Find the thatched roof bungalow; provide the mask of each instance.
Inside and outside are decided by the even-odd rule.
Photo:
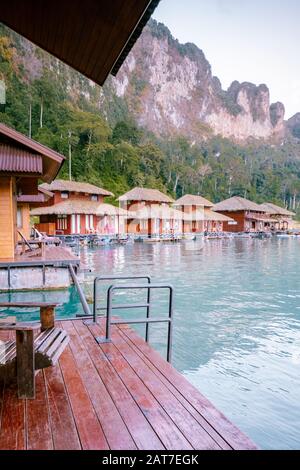
[[[270,217],[268,217],[264,208],[254,202],[239,196],[234,196],[218,203],[213,207],[214,211],[218,212],[235,220],[236,224],[234,225],[229,222],[224,222],[224,230],[232,232],[253,232],[264,231],[268,229],[268,225],[270,222]]]
[[[124,219],[132,215],[125,210],[106,203],[100,203],[96,201],[75,199],[71,199],[49,206],[35,208],[31,210],[31,216],[40,216],[40,224],[35,224],[39,231],[43,232],[43,225],[48,224],[48,231],[57,233],[61,230],[65,234],[86,234],[91,233],[108,234],[125,233]]]
[[[295,213],[279,206],[275,204],[266,202],[260,205],[260,206],[266,213],[271,220],[270,225],[271,229],[276,230],[287,230],[291,224],[293,216],[295,216]]]
[[[148,236],[168,233],[172,231],[181,232],[182,230],[182,218],[178,211],[170,207],[174,200],[167,195],[156,189],[136,187],[119,197],[118,200],[122,208],[135,212],[135,217],[128,221],[128,233],[137,234]]]
[[[228,222],[233,220],[225,215],[216,213],[212,211],[213,203],[207,199],[199,195],[186,194],[174,202],[174,206],[184,213],[183,224],[183,233],[201,233],[205,231],[209,232],[218,231],[218,232],[223,230],[223,222]]]

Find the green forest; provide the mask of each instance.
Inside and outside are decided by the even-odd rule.
[[[90,182],[112,191],[117,196],[136,186],[142,186],[160,189],[175,198],[187,193],[198,194],[216,202],[234,195],[239,195],[260,203],[266,201],[283,205],[300,213],[300,142],[292,138],[277,146],[255,141],[242,146],[217,136],[193,145],[184,135],[159,138],[138,126],[127,110],[126,103],[111,95],[101,108],[98,98],[103,92],[97,85],[93,89],[96,98],[92,100],[83,93],[72,94],[66,84],[64,73],[66,66],[61,66],[60,73],[54,68],[45,66],[40,74],[29,76],[22,61],[22,45],[18,37],[2,26],[0,30],[0,80],[6,84],[6,103],[0,105],[0,120],[4,123],[65,155],[67,159],[58,177]],[[85,79],[77,74],[76,81],[81,80],[84,88]],[[108,93],[109,84],[103,93]],[[37,49],[39,54],[47,54]]]

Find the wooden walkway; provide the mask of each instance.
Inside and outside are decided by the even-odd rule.
[[[0,267],[5,267],[12,266],[10,267],[24,266],[29,265],[27,266],[41,265],[42,263],[50,265],[57,263],[68,265],[69,264],[79,264],[79,259],[68,247],[58,246],[54,246],[50,245],[45,247],[45,256],[43,257],[39,255],[33,256],[28,256],[30,253],[22,255],[17,253],[14,258],[8,258],[6,259],[0,258]]]
[[[235,426],[230,422],[180,374],[127,326],[112,326],[112,343],[98,345],[94,336],[103,335],[104,325],[85,325],[82,320],[69,321],[59,323],[71,336],[70,344],[62,355],[57,366],[45,369],[36,376],[37,391],[35,400],[18,400],[15,385],[0,386],[0,449],[110,449],[119,450],[142,449],[152,450],[255,449],[255,445]],[[12,338],[12,333],[1,333],[0,341]]]

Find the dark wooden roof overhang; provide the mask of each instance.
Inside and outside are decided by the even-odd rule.
[[[0,15],[0,21],[15,31],[28,39],[100,85],[102,85],[110,73],[116,74],[133,46],[160,0],[84,0],[47,0],[11,0],[1,4]]]

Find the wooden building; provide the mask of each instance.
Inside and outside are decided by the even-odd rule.
[[[215,211],[208,209],[207,208],[204,212],[204,232],[213,233],[219,233],[225,231],[224,228],[224,223],[228,224],[235,225],[235,223],[234,219],[224,214],[215,212]]]
[[[212,211],[213,203],[201,196],[186,194],[177,200],[173,206],[183,212],[183,233],[187,234],[209,232],[223,232],[223,223],[232,221],[231,217]]]
[[[179,209],[184,213],[183,222],[183,233],[192,233],[215,232],[223,232],[223,222],[229,222],[234,223],[233,219],[227,216],[212,210],[213,206],[213,203],[201,196],[187,194],[178,199],[175,203],[174,206]]]
[[[175,201],[174,207],[182,211],[186,217],[184,218],[183,223],[183,233],[199,233],[204,232],[205,228],[204,219],[204,211],[212,208],[214,204],[203,197],[198,195],[193,195],[187,194]]]
[[[39,195],[38,188],[38,180],[42,180],[49,183],[55,178],[64,160],[63,156],[31,139],[10,128],[3,124],[0,124],[0,195],[1,199],[0,210],[0,259],[14,259],[18,237],[18,231],[24,231],[24,235],[28,235],[30,226],[29,209],[30,200],[34,199]]]
[[[62,234],[63,235],[96,233],[100,226],[102,231],[108,233],[118,233],[118,209],[111,205],[104,203],[105,198],[113,195],[111,192],[89,183],[64,180],[56,180],[49,184],[43,184],[39,186],[40,190],[51,192],[53,196],[46,202],[39,207],[35,208],[31,211],[31,216],[39,216],[39,223],[35,223],[35,227],[40,231],[52,235]]]
[[[292,219],[295,213],[288,210],[272,203],[267,202],[259,206],[266,212],[267,216],[271,219],[266,225],[269,230],[274,231],[284,231],[289,229],[292,223]]]
[[[214,206],[214,211],[220,213],[229,217],[235,221],[235,224],[229,220],[223,224],[224,231],[233,232],[258,232],[265,231],[267,224],[271,220],[266,213],[265,209],[253,202],[242,197],[235,196],[218,203]]]
[[[134,218],[129,218],[127,222],[127,231],[131,234],[137,234],[143,236],[156,236],[165,234],[182,232],[182,214],[175,209],[171,209],[171,204],[175,203],[173,199],[156,189],[142,188],[136,187],[124,194],[118,198],[121,208],[134,213]]]

